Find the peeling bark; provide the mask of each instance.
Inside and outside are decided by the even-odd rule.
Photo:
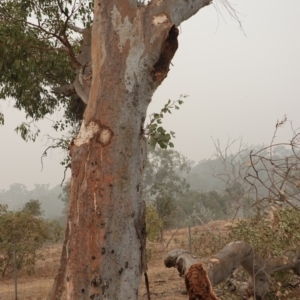
[[[209,258],[199,258],[182,249],[176,249],[169,252],[166,257],[164,263],[167,268],[176,267],[181,277],[185,275],[187,290],[191,300],[196,299],[194,296],[196,290],[200,299],[206,299],[204,296],[207,290],[202,287],[210,287],[205,276],[207,276],[212,287],[226,280],[240,265],[249,273],[249,279],[247,291],[249,297],[254,296],[259,300],[264,298],[268,291],[270,275],[276,272],[286,270],[293,270],[295,274],[299,275],[300,263],[300,254],[296,251],[287,251],[282,256],[272,259],[262,259],[254,251],[251,245],[245,242],[240,241],[231,243],[225,246],[221,251]],[[192,276],[196,269],[202,267],[206,272],[200,276]]]
[[[72,176],[68,220],[60,266],[49,299],[73,299],[77,300],[90,299],[98,300],[107,299],[116,300],[137,299],[140,278],[145,268],[145,204],[142,197],[142,177],[147,155],[147,140],[142,134],[148,106],[154,92],[168,74],[170,63],[177,49],[178,21],[171,20],[177,14],[157,16],[157,6],[138,6],[136,1],[94,0],[94,19],[92,29],[83,31],[83,40],[82,51],[78,58],[81,67],[78,71],[74,85],[76,92],[87,105],[79,135],[70,146]],[[162,1],[168,10],[176,9],[177,5],[174,1]],[[199,10],[207,1],[196,1]]]

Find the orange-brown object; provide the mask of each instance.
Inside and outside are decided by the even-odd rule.
[[[189,269],[185,277],[185,282],[187,291],[189,298],[189,300],[219,300],[219,299],[215,294],[213,290],[212,286],[207,273],[204,269],[202,265],[203,264],[193,264]]]

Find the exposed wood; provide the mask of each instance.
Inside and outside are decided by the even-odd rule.
[[[197,300],[201,299],[210,300],[219,300],[215,294],[213,290],[212,285],[209,278],[207,273],[203,267],[202,264],[198,263],[197,264],[193,264],[188,270],[185,276],[185,280],[187,292],[189,297],[189,300]]]

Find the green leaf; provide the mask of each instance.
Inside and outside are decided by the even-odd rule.
[[[3,113],[0,112],[0,125],[4,125],[4,117]]]

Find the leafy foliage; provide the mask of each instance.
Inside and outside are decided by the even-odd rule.
[[[34,122],[57,110],[64,109],[63,125],[53,124],[55,129],[62,130],[66,127],[71,127],[79,120],[73,117],[75,112],[74,102],[77,107],[78,102],[74,97],[70,99],[63,96],[54,95],[51,90],[56,87],[68,84],[73,82],[76,74],[76,57],[80,44],[78,36],[69,28],[68,24],[80,23],[85,27],[91,26],[92,18],[92,1],[84,0],[53,1],[45,0],[5,0],[0,2],[0,55],[1,59],[0,68],[0,99],[14,99],[15,108],[26,111],[26,117],[31,120],[27,123],[23,123],[16,129],[26,141],[35,139],[40,131],[35,129]],[[0,114],[0,124],[5,120]]]
[[[43,254],[39,251],[46,241],[57,241],[61,236],[62,230],[58,223],[54,221],[46,221],[41,216],[35,215],[40,213],[37,202],[32,201],[25,205],[22,211],[13,212],[7,210],[7,206],[3,205],[0,205],[0,269],[2,277],[11,275],[13,268],[13,254],[14,244],[16,244],[17,254],[16,261],[18,270],[25,269],[29,274],[33,273],[36,260],[43,258]],[[30,209],[34,208],[33,214]]]
[[[44,212],[41,208],[41,202],[40,204],[39,200],[35,200],[31,199],[29,202],[25,203],[23,210],[23,212],[27,212],[33,215],[34,216],[43,216]]]
[[[237,240],[243,240],[249,242],[253,246],[255,250],[261,257],[269,259],[282,255],[286,250],[297,250],[300,246],[300,212],[293,209],[279,209],[271,214],[271,218],[264,219],[256,217],[246,220],[240,220],[231,230],[228,236],[228,241]],[[271,290],[267,299],[271,300],[280,299],[288,294],[291,282],[293,281],[293,275],[289,272],[277,272],[271,279]]]
[[[180,95],[180,99],[173,101],[169,100],[164,106],[159,113],[154,113],[150,115],[150,120],[149,124],[145,127],[145,135],[148,136],[149,141],[149,145],[154,149],[158,144],[162,149],[166,149],[169,147],[174,149],[174,144],[170,140],[175,137],[175,132],[172,131],[168,132],[162,127],[162,120],[167,112],[168,113],[171,114],[173,108],[178,110],[180,105],[184,103],[183,99],[185,99],[188,95]]]
[[[299,248],[300,244],[300,212],[292,209],[283,209],[274,212],[271,220],[269,219],[264,219],[257,217],[244,220],[239,220],[237,224],[232,228],[228,237],[229,240],[243,240],[251,243],[259,255],[264,258],[272,258],[280,255],[286,250]]]

